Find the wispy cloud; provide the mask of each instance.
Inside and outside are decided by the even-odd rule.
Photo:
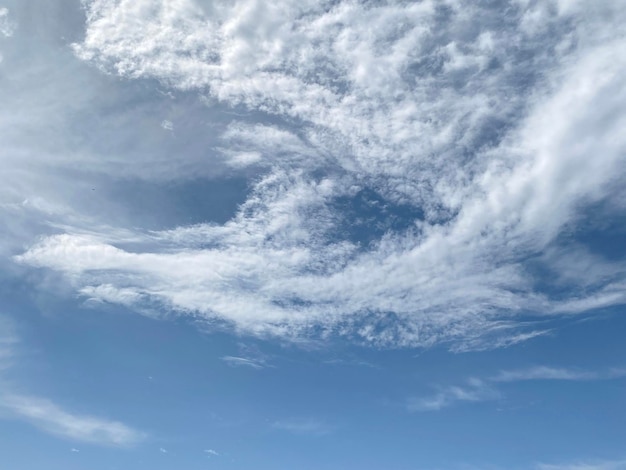
[[[214,456],[219,456],[220,454],[216,451],[212,449],[208,449],[204,450],[205,453]]]
[[[591,371],[543,366],[537,366],[524,369],[502,370],[497,374],[485,379],[470,378],[465,385],[459,386],[442,387],[435,395],[423,397],[412,397],[408,399],[406,405],[408,410],[413,412],[424,411],[436,411],[462,402],[480,402],[494,400],[502,397],[503,393],[496,385],[524,381],[540,381],[544,380],[561,381],[589,381],[618,379],[626,376],[626,368],[612,368],[605,371]]]
[[[621,0],[597,2],[516,2],[492,3],[447,1],[444,16],[436,1],[371,3],[283,1],[276,5],[245,0],[209,11],[190,0],[182,0],[163,6],[151,0],[87,0],[85,35],[72,46],[76,57],[103,71],[130,79],[152,79],[174,92],[195,92],[213,110],[245,113],[225,122],[211,122],[217,129],[199,148],[171,148],[172,132],[159,132],[154,153],[142,148],[127,159],[124,152],[35,151],[32,113],[5,116],[11,148],[28,148],[42,160],[15,158],[2,165],[18,173],[36,174],[25,190],[21,178],[3,177],[17,195],[32,191],[49,178],[48,164],[68,173],[86,166],[103,182],[132,176],[151,181],[177,181],[229,171],[254,172],[249,192],[227,222],[185,225],[169,230],[136,229],[137,245],[121,243],[115,228],[76,216],[49,215],[65,228],[34,243],[15,260],[25,265],[57,270],[86,299],[120,303],[140,311],[157,306],[247,334],[295,339],[336,334],[382,346],[429,346],[441,342],[457,350],[505,347],[545,334],[545,329],[529,329],[521,318],[573,314],[625,303],[626,262],[582,251],[560,236],[583,224],[591,204],[604,202],[615,211],[625,210],[619,188],[624,186],[626,98],[623,88],[626,40],[621,32],[626,16]],[[142,142],[132,126],[116,125],[99,140],[123,134],[129,142]],[[597,268],[573,270],[567,259],[580,259]],[[49,190],[68,207],[80,206],[82,199],[65,197]],[[84,96],[81,102],[87,110],[92,98]],[[52,128],[46,122],[35,122],[40,129]],[[81,154],[80,164],[66,155]],[[10,108],[23,109],[17,98]],[[185,125],[176,121],[177,134]]]
[[[17,26],[15,22],[11,20],[9,14],[9,10],[4,7],[0,7],[0,35],[7,37],[11,37],[14,33]]]
[[[262,369],[268,367],[264,361],[260,360],[246,358],[242,357],[230,356],[224,356],[220,359],[225,362],[229,365],[233,367],[247,367],[255,369]]]
[[[0,396],[0,408],[9,413],[13,418],[25,420],[44,431],[64,438],[103,445],[124,446],[131,446],[137,444],[145,438],[144,434],[131,428],[123,423],[90,416],[71,413],[48,400],[30,396],[5,394]]]
[[[376,369],[380,368],[380,366],[374,363],[367,361],[359,359],[355,359],[347,358],[349,359],[339,358],[334,358],[336,359],[331,359],[324,361],[324,364],[335,365],[351,366],[358,367],[365,367],[369,368]]]
[[[121,446],[125,447],[137,444],[146,438],[146,434],[120,422],[72,412],[47,399],[22,393],[17,393],[0,379],[0,417],[25,421],[46,432],[60,437],[78,441],[102,445]],[[15,347],[20,341],[14,324],[8,317],[0,316],[0,372],[16,365],[11,361],[15,356]]]
[[[240,342],[238,345],[238,355],[230,355],[222,356],[220,359],[230,366],[235,367],[245,367],[255,369],[273,368],[274,366],[270,363],[271,357],[264,353],[255,343],[250,343]]]
[[[598,461],[577,462],[561,464],[539,464],[536,466],[537,470],[622,470],[626,469],[626,460],[606,461],[596,460]]]
[[[607,371],[588,371],[572,369],[547,367],[548,366],[537,366],[532,368],[503,371],[489,379],[494,382],[511,382],[535,380],[554,380],[577,381],[600,380],[611,379],[626,376],[626,369],[614,368]]]
[[[496,399],[500,397],[500,393],[488,384],[478,379],[470,379],[467,385],[461,386],[451,386],[443,389],[433,396],[427,397],[414,397],[409,399],[407,403],[407,409],[412,412],[437,411],[460,402],[481,402]]]

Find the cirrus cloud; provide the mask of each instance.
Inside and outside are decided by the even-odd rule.
[[[25,264],[61,271],[84,297],[146,309],[153,306],[204,321],[225,323],[244,333],[294,338],[313,334],[341,334],[384,346],[426,346],[446,341],[459,350],[504,346],[546,333],[543,328],[521,322],[520,317],[574,314],[625,303],[626,266],[563,237],[585,223],[585,210],[602,203],[621,215],[626,208],[619,196],[626,152],[624,71],[624,37],[618,33],[625,15],[617,2],[507,2],[501,6],[461,1],[369,4],[364,2],[283,1],[275,6],[254,0],[231,2],[93,0],[85,2],[87,25],[85,40],[73,45],[76,56],[106,72],[133,79],[154,79],[175,90],[196,92],[208,105],[244,109],[249,117],[229,124],[215,149],[231,168],[257,167],[260,174],[237,213],[225,224],[200,224],[159,231],[136,230],[141,248],[131,248],[110,231],[87,234],[78,227],[41,240],[16,259]],[[579,258],[597,269],[573,272],[566,261]]]

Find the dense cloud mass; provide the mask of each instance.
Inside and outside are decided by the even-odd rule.
[[[227,222],[194,223],[163,230],[107,226],[103,221],[65,216],[54,234],[48,234],[16,257],[21,264],[60,271],[84,299],[121,304],[153,316],[164,311],[234,328],[242,333],[298,339],[338,334],[382,346],[425,346],[445,342],[460,350],[505,346],[545,333],[528,319],[585,312],[625,302],[626,263],[588,242],[587,234],[607,229],[608,219],[625,216],[626,104],[625,12],[620,1],[531,0],[487,1],[299,1],[86,0],[86,35],[72,44],[74,56],[105,73],[158,86],[166,93],[190,94],[209,109],[234,116],[208,140],[201,159],[187,148],[152,165],[149,154],[125,165],[108,164],[105,156],[91,164],[109,179],[128,169],[148,180],[184,180],[194,175],[240,174],[251,182],[245,200]],[[175,121],[162,121],[160,132],[179,132]]]

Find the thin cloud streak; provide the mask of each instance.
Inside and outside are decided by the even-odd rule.
[[[268,366],[265,362],[257,360],[242,357],[230,356],[224,356],[220,359],[232,367],[247,367],[259,370],[268,367]]]
[[[541,463],[536,466],[537,470],[626,470],[626,460],[602,461],[598,460],[596,461],[580,462],[576,463],[554,464],[547,464]]]
[[[545,367],[547,366],[539,366],[526,369],[522,369],[506,371],[502,371],[489,379],[494,382],[511,382],[537,380],[583,381],[604,380],[614,379],[626,376],[626,369],[614,368],[606,372],[576,370],[572,369]]]
[[[406,405],[407,410],[412,412],[438,411],[462,402],[475,403],[496,400],[503,397],[503,392],[497,388],[497,384],[507,384],[525,381],[592,381],[620,379],[626,376],[626,368],[612,368],[606,371],[591,371],[543,366],[536,366],[531,368],[510,370],[504,370],[495,375],[485,379],[479,379],[475,378],[469,379],[465,385],[441,388],[435,395],[423,397],[412,397],[407,400]]]

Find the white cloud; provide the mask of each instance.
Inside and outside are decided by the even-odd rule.
[[[352,359],[334,358],[336,359],[331,359],[324,361],[324,364],[343,366],[365,367],[373,369],[378,369],[381,367],[374,363],[363,360],[357,359]]]
[[[444,341],[459,350],[506,346],[546,333],[544,329],[528,329],[518,321],[518,314],[568,315],[624,303],[625,262],[611,259],[574,276],[564,260],[574,251],[554,249],[563,233],[584,222],[584,211],[590,204],[610,201],[620,212],[626,209],[612,197],[624,181],[626,97],[623,87],[626,39],[619,33],[625,14],[619,2],[550,2],[549,7],[516,1],[501,9],[454,1],[368,5],[352,2],[281,1],[276,5],[255,1],[195,3],[190,0],[87,0],[86,39],[74,45],[76,56],[108,72],[132,79],[156,79],[173,90],[198,92],[209,105],[244,109],[260,122],[248,117],[225,128],[216,146],[232,169],[256,165],[266,168],[233,218],[223,225],[205,224],[148,233],[137,231],[144,248],[130,250],[104,231],[94,238],[69,229],[31,246],[18,261],[63,272],[78,291],[89,299],[122,303],[140,310],[153,305],[210,322],[225,322],[243,333],[294,338],[335,333],[386,346],[427,346]],[[344,234],[354,221],[338,202],[355,198],[363,189],[378,193],[388,211],[403,204],[423,212],[403,229],[384,227],[369,245]],[[572,295],[554,298],[542,285],[547,280],[533,273],[529,259],[557,273],[547,277]],[[197,168],[181,161],[180,168]]]
[[[257,163],[261,160],[261,155],[257,152],[244,152],[242,153],[237,153],[233,154],[229,161],[229,164],[234,167],[243,167]]]
[[[16,24],[9,19],[9,10],[4,7],[0,7],[0,39],[7,38],[12,36],[16,28]],[[4,57],[0,50],[0,64],[2,64]]]
[[[162,453],[168,453],[168,451],[166,450],[167,449],[161,448],[158,450]]]
[[[618,379],[626,376],[626,369],[620,368],[612,368],[605,371],[591,371],[543,366],[536,366],[524,369],[502,370],[497,374],[485,379],[470,378],[464,386],[441,387],[436,395],[424,397],[412,397],[407,400],[406,407],[412,412],[436,411],[463,402],[480,402],[493,400],[503,397],[502,392],[495,386],[498,384],[511,383],[523,381],[539,381],[543,380],[566,381],[589,381]]]
[[[11,416],[17,419],[22,419],[47,432],[65,438],[102,445],[125,446],[133,446],[145,438],[144,434],[129,427],[122,423],[84,415],[75,414],[63,409],[49,400],[25,395],[3,394],[0,398],[0,408],[10,413]]]
[[[9,17],[9,10],[4,7],[0,7],[0,35],[7,37],[11,37],[14,33],[17,26]]]
[[[264,361],[260,360],[253,359],[241,357],[231,356],[224,356],[220,359],[225,362],[229,365],[235,367],[247,367],[255,369],[262,369],[267,367]]]
[[[614,379],[626,375],[626,370],[615,368],[606,372],[577,370],[562,368],[556,368],[544,366],[531,367],[533,368],[503,371],[489,379],[495,382],[512,382],[534,380],[554,380],[577,381],[601,380]]]
[[[207,449],[203,451],[210,455],[215,456],[219,456],[220,454],[216,451],[212,449]]]
[[[165,130],[169,131],[173,131],[174,127],[174,125],[171,121],[167,120],[163,120],[161,123],[161,127]]]
[[[427,397],[414,397],[409,399],[407,403],[407,409],[412,412],[437,411],[461,402],[482,402],[496,399],[500,397],[500,393],[481,380],[477,379],[470,379],[467,385],[461,386],[452,386],[441,389],[438,393],[433,396]]]

